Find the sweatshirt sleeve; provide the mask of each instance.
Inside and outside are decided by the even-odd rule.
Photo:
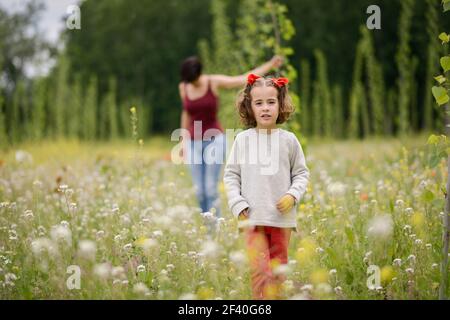
[[[290,159],[291,167],[291,184],[290,189],[286,192],[292,195],[296,199],[296,203],[299,203],[303,196],[306,190],[307,186],[309,182],[310,173],[308,168],[306,165],[305,157],[301,146],[298,140],[294,134],[292,134],[293,143],[291,144],[293,148]]]
[[[223,179],[225,188],[227,193],[228,205],[234,216],[238,217],[239,213],[244,209],[250,207],[246,200],[241,194],[241,168],[238,159],[239,153],[238,151],[237,136],[231,148],[230,154],[224,169],[224,175]]]

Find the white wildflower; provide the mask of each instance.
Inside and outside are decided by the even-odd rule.
[[[321,294],[327,294],[331,292],[332,291],[332,287],[327,283],[319,283],[316,288],[318,293]]]
[[[163,233],[161,230],[157,230],[153,232],[153,235],[156,237],[160,237],[164,234]]]
[[[18,163],[31,163],[33,162],[33,158],[31,154],[29,152],[21,150],[17,150],[15,154],[15,158]]]
[[[407,271],[405,272],[411,275],[414,274],[414,269],[410,268],[408,268],[404,271]]]
[[[309,298],[306,294],[300,293],[302,294],[297,294],[289,298],[289,300],[309,300]]]
[[[124,245],[123,248],[125,251],[131,250],[132,248],[132,244],[130,243],[128,243]]]
[[[144,283],[140,282],[133,286],[133,292],[138,295],[146,295],[150,292],[148,288]]]
[[[373,237],[377,239],[385,239],[391,236],[391,235],[393,231],[393,221],[391,215],[387,214],[383,215],[380,215],[376,216],[369,221],[368,234]]]
[[[411,262],[410,263],[414,264],[416,261],[416,256],[411,254],[411,255],[408,256],[407,260]]]
[[[109,263],[101,263],[95,265],[93,271],[94,275],[95,275],[101,279],[108,279],[111,273],[111,267]]]
[[[62,241],[66,243],[69,247],[72,243],[72,235],[71,230],[67,227],[60,224],[52,227],[50,234],[53,241],[58,242]]]
[[[57,252],[56,248],[54,244],[50,239],[46,238],[39,238],[33,241],[32,240],[31,247],[32,251],[35,256],[39,257],[45,252],[46,252],[51,256],[53,256],[57,254]]]
[[[89,260],[95,260],[96,251],[97,247],[95,242],[90,240],[81,240],[79,243],[78,253],[81,257],[86,259]]]
[[[346,191],[347,187],[346,185],[340,182],[333,182],[328,185],[327,190],[328,193],[335,197],[340,197],[344,195]]]
[[[230,253],[229,257],[231,262],[235,263],[234,264],[239,266],[245,264],[247,260],[247,258],[243,251],[234,251]]]
[[[276,275],[287,275],[291,273],[292,271],[289,265],[287,264],[281,264],[277,266],[273,269],[273,274]]]
[[[117,266],[112,268],[111,273],[112,277],[121,279],[125,278],[125,269],[121,266]]]
[[[399,258],[397,258],[393,260],[393,265],[399,267],[401,266],[402,262],[403,261]]]
[[[5,284],[10,286],[14,286],[15,284],[13,283],[17,280],[17,276],[15,274],[11,273],[6,273],[5,276]]]
[[[138,273],[145,272],[146,268],[145,265],[140,265],[138,266],[137,267],[137,271]]]
[[[200,254],[208,258],[216,258],[218,255],[220,250],[220,246],[214,241],[213,240],[209,240],[209,241],[204,242],[201,248]]]
[[[179,300],[197,300],[197,295],[193,293],[185,293],[181,295],[180,294]]]
[[[305,291],[312,291],[313,287],[314,286],[310,284],[307,284],[303,285],[300,289],[300,290]]]

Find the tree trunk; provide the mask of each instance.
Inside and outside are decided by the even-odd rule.
[[[439,295],[439,300],[446,300],[448,280],[448,263],[450,232],[450,221],[449,217],[450,209],[450,198],[449,194],[450,188],[450,174],[447,178],[446,195],[446,202],[443,221],[443,228],[444,226],[443,235],[443,258],[441,266],[441,281]],[[445,129],[447,136],[450,136],[450,105],[448,102],[445,106]],[[449,174],[450,171],[450,155],[448,155],[447,164],[447,168]]]

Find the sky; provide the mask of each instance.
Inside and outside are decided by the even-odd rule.
[[[75,5],[79,3],[79,0],[39,0],[45,5],[45,9],[41,11],[39,20],[38,21],[38,29],[48,41],[54,44],[57,44],[60,32],[65,28],[65,22],[62,17],[67,16],[67,8],[71,5]],[[26,72],[28,76],[33,76],[46,74],[53,63],[54,62],[44,59],[44,63],[29,65],[26,68]],[[29,0],[0,0],[0,6],[10,12],[14,12],[21,11]],[[82,14],[81,16],[81,22],[82,20]]]

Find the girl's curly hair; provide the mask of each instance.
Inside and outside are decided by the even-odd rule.
[[[257,123],[251,107],[251,103],[252,99],[251,95],[251,91],[253,87],[262,86],[273,86],[278,91],[279,113],[276,123],[281,124],[287,121],[291,115],[295,110],[291,97],[289,96],[288,89],[287,85],[279,87],[274,84],[271,78],[265,78],[261,77],[255,81],[252,85],[247,83],[244,89],[240,91],[237,100],[236,105],[242,124],[246,127],[256,127]]]

